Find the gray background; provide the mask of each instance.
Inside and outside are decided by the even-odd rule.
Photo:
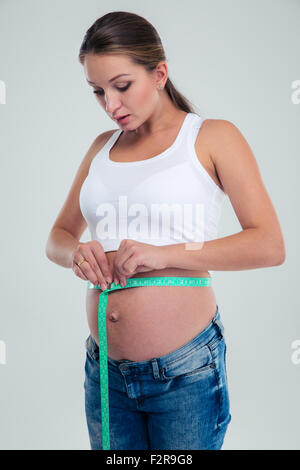
[[[287,258],[282,266],[244,271],[214,271],[213,283],[227,338],[227,357],[232,419],[225,438],[223,449],[300,449],[299,427],[300,415],[299,388],[300,365],[292,362],[292,341],[300,338],[300,319],[297,301],[299,253],[298,244],[298,198],[300,105],[292,102],[292,81],[299,79],[300,2],[296,0],[248,0],[142,1],[0,0],[0,79],[6,83],[6,104],[0,105],[1,199],[1,298],[0,339],[6,342],[6,365],[0,365],[0,448],[5,449],[90,449],[84,411],[84,342],[89,333],[85,311],[85,283],[68,270],[49,261],[45,255],[45,245],[51,227],[64,201],[79,165],[93,139],[102,131],[118,128],[101,109],[86,82],[83,70],[76,57],[86,29],[99,17],[113,10],[131,11],[147,18],[158,30],[165,48],[170,77],[178,88],[196,107],[196,112],[205,118],[226,119],[237,125],[251,146],[279,218],[285,238]],[[220,237],[239,232],[241,227],[228,198],[224,202],[219,233]],[[87,230],[81,240],[88,241],[89,234]]]

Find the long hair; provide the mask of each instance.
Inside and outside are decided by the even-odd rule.
[[[95,21],[88,29],[81,45],[78,58],[80,62],[83,66],[85,57],[88,53],[99,54],[123,54],[129,57],[136,64],[141,65],[149,72],[153,71],[160,61],[166,61],[164,49],[160,38],[154,26],[143,17],[130,12],[120,11],[114,11],[106,14]],[[187,112],[195,112],[193,104],[178,91],[168,76],[165,86],[165,88],[172,102],[177,108]]]

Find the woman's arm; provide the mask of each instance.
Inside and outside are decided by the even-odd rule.
[[[271,200],[263,183],[257,163],[249,144],[235,125],[229,121],[210,119],[206,126],[206,136],[208,140],[210,154],[225,192],[228,196],[243,230],[236,234],[214,240],[197,243],[188,243],[163,246],[166,267],[173,267],[206,271],[213,270],[244,270],[283,264],[286,257],[284,240],[279,221]]]
[[[70,268],[72,267],[73,254],[80,242],[76,238],[63,228],[53,227],[50,233],[47,241],[46,250],[46,255],[48,259],[59,265],[63,267]]]

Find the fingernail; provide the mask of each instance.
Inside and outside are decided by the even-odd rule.
[[[107,288],[107,284],[106,283],[102,283],[101,286],[102,290],[106,290]]]
[[[109,285],[112,281],[113,280],[109,277],[107,277],[106,280]]]

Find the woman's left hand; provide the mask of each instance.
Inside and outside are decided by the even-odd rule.
[[[126,277],[129,278],[139,272],[145,272],[162,269],[166,268],[166,251],[164,246],[156,246],[129,239],[123,239],[120,245],[114,260],[114,283],[118,284],[119,280],[122,286],[126,286]]]

